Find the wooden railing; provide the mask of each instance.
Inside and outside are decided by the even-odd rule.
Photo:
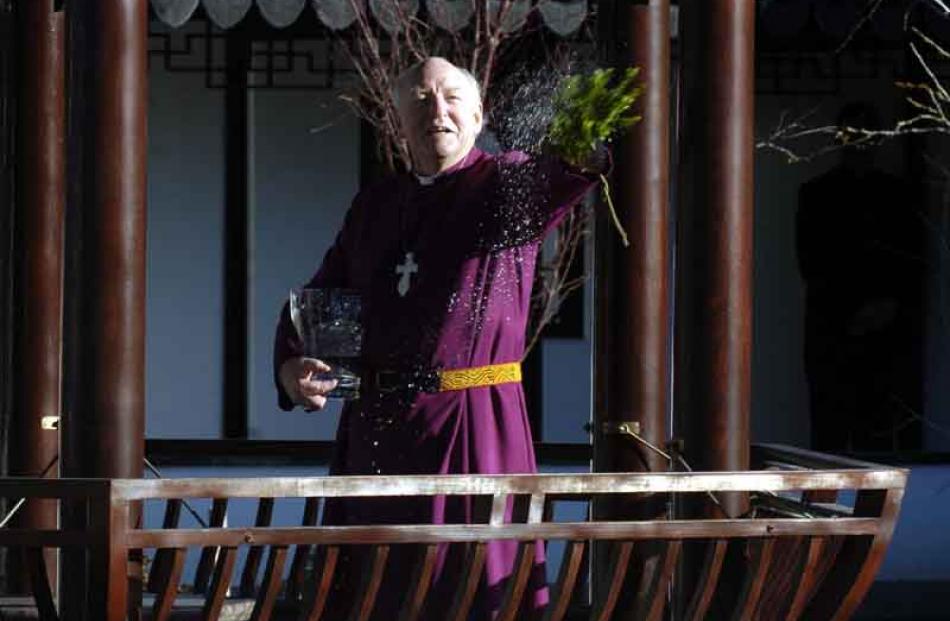
[[[234,590],[251,602],[253,620],[280,618],[311,620],[321,619],[342,545],[361,545],[371,551],[362,586],[353,601],[353,620],[364,620],[371,613],[392,544],[415,544],[419,550],[414,586],[394,620],[415,620],[426,600],[437,545],[466,544],[468,562],[446,620],[465,621],[478,585],[489,540],[514,540],[520,547],[498,619],[515,621],[531,572],[535,542],[564,541],[564,551],[545,617],[550,621],[572,618],[580,610],[585,618],[608,621],[625,602],[637,602],[634,616],[628,608],[623,618],[662,619],[677,565],[685,557],[698,560],[695,580],[676,580],[674,617],[688,619],[718,618],[724,608],[736,619],[846,619],[855,611],[872,582],[893,531],[907,475],[906,471],[774,446],[758,446],[753,451],[755,471],[726,473],[568,474],[493,476],[439,476],[128,480],[0,480],[0,493],[8,498],[43,497],[87,503],[88,526],[80,530],[36,531],[0,529],[0,545],[26,549],[40,617],[58,619],[50,589],[44,580],[42,547],[85,549],[89,558],[88,619],[125,620],[129,602],[129,552],[154,549],[146,589],[155,593],[149,616],[157,620],[170,619],[180,593],[187,590],[202,594],[200,618],[215,620]],[[486,501],[485,520],[474,524],[414,524],[325,527],[317,525],[320,503],[330,498],[434,496],[471,496]],[[741,517],[605,521],[557,521],[559,502],[586,503],[599,498],[711,496],[729,492],[749,492],[754,510]],[[661,553],[655,578],[633,598],[620,597],[638,542],[648,542]],[[594,541],[609,548],[610,565],[591,602],[573,602],[587,553]],[[210,527],[182,528],[179,519],[184,501],[211,499]],[[229,501],[252,498],[258,506],[254,524],[224,526]],[[165,518],[159,528],[136,528],[132,521],[143,502],[163,502]],[[275,507],[289,498],[301,507],[297,526],[273,526],[270,519]],[[194,575],[183,577],[188,548],[202,549]],[[59,605],[64,618],[75,618],[76,602]],[[505,507],[511,502],[522,509],[506,522]],[[727,576],[742,581],[726,588]],[[307,559],[321,559],[308,570]],[[246,548],[240,568],[238,551]],[[256,580],[263,560],[263,580]]]

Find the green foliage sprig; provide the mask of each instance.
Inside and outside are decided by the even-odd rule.
[[[570,164],[582,168],[589,162],[600,144],[608,142],[619,131],[630,127],[642,118],[630,109],[642,93],[642,87],[637,80],[640,68],[632,67],[625,70],[621,78],[615,80],[613,68],[598,69],[588,74],[580,74],[567,77],[559,89],[555,102],[555,114],[548,131],[546,141],[552,150]]]
[[[608,142],[616,133],[633,125],[642,119],[630,110],[644,90],[638,81],[639,67],[626,68],[622,77],[614,80],[614,69],[598,69],[587,75],[574,75],[565,79],[556,97],[555,104],[555,114],[548,131],[546,141],[550,149],[571,165],[583,169],[595,168],[591,163],[596,161],[600,145]],[[602,192],[615,226],[625,247],[630,245],[617,215],[610,194],[609,186],[605,175],[601,174]]]

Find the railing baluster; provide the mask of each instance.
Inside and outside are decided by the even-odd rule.
[[[167,571],[162,583],[158,587],[157,595],[153,607],[152,621],[164,621],[169,618],[176,598],[187,552],[187,548],[168,548],[167,563]]]
[[[738,621],[751,621],[755,616],[772,560],[776,539],[771,537],[763,540],[756,540],[750,543],[758,548],[750,567],[747,568],[746,577],[736,607],[734,617]]]
[[[163,589],[169,578],[174,560],[175,548],[159,548],[155,552],[150,571],[147,586],[147,590],[152,593],[157,593]],[[164,518],[162,525],[162,529],[173,529],[179,527],[182,499],[170,499],[166,502]]]
[[[791,602],[789,610],[786,616],[786,621],[796,621],[800,618],[817,582],[819,563],[826,549],[826,537],[811,537],[803,564],[801,576]]]
[[[549,605],[544,617],[544,621],[561,621],[566,613],[574,591],[584,556],[586,541],[570,541],[564,555],[557,580],[551,592],[551,597]]]
[[[58,617],[51,588],[43,548],[31,547],[23,548],[23,555],[29,579],[34,600],[40,621],[58,621]]]
[[[806,610],[804,617],[810,620],[836,619],[849,619],[870,587],[892,535],[904,489],[888,489],[884,490],[860,490],[857,495],[854,511],[855,517],[880,517],[877,535],[847,537],[837,557],[836,562],[820,586]]]
[[[295,549],[287,582],[287,593],[286,597],[288,601],[296,601],[301,597],[305,578],[305,571],[307,559],[312,547],[305,544],[297,544]],[[312,497],[306,499],[303,516],[301,522],[301,526],[316,526],[321,499]]]
[[[246,597],[252,597],[256,590],[256,580],[263,552],[263,546],[253,545],[248,551],[243,570],[240,586],[240,593]],[[271,525],[274,503],[274,498],[262,497],[259,501],[255,523],[255,527],[265,527]]]
[[[496,618],[500,621],[515,621],[529,580],[534,566],[535,552],[537,542],[520,542],[512,574],[509,579],[502,605]],[[527,514],[527,524],[537,524],[541,523],[545,506],[545,496],[541,494],[531,494]]]
[[[407,596],[398,621],[416,621],[421,613],[423,605],[431,584],[439,547],[436,543],[424,546],[420,558],[415,567],[410,584],[411,588]]]
[[[616,606],[628,569],[633,547],[633,541],[615,542],[612,548],[610,565],[613,569],[610,585],[606,596],[599,606],[595,606],[596,612],[592,617],[598,621],[609,621]]]
[[[667,599],[668,591],[682,546],[682,540],[664,541],[660,568],[652,573],[653,580],[637,596],[637,610],[642,611],[636,618],[643,618],[649,621],[658,621],[662,618]]]
[[[368,621],[374,606],[388,558],[389,550],[389,545],[374,545],[372,549],[372,554],[369,560],[370,569],[363,574],[364,578],[354,607],[349,617],[349,621]]]
[[[340,549],[336,546],[329,546],[323,549],[323,561],[320,574],[316,581],[316,588],[302,610],[299,621],[318,621],[322,616],[332,585]]]
[[[701,621],[705,618],[720,576],[728,545],[728,540],[720,539],[715,541],[707,551],[705,562],[696,584],[696,590],[687,611],[686,619],[693,621]]]
[[[237,549],[233,547],[221,547],[214,567],[210,585],[206,597],[202,614],[202,621],[218,621],[234,571],[237,553]]]
[[[286,562],[287,546],[271,546],[261,588],[256,599],[254,608],[251,617],[251,621],[268,621],[273,613],[274,606],[280,591],[284,566]]]
[[[198,564],[196,569],[194,583],[195,592],[202,593],[208,588],[208,583],[216,564],[216,559],[219,553],[219,547],[209,546],[202,549]],[[228,498],[213,498],[212,505],[209,521],[209,528],[219,528],[223,526],[225,521],[228,503]]]
[[[514,566],[514,571],[509,577],[503,602],[497,617],[498,621],[515,621],[517,617],[526,588],[534,563],[536,542],[520,542]]]
[[[448,617],[448,621],[466,621],[476,593],[485,561],[487,548],[485,542],[480,542],[471,546],[465,566],[464,574],[460,578],[459,582]]]
[[[486,559],[487,548],[485,542],[479,542],[469,546],[468,559],[464,566],[464,573],[460,578],[452,603],[448,617],[449,621],[465,621],[474,600]],[[487,521],[490,525],[500,525],[504,524],[508,498],[506,493],[493,493],[489,499],[484,496],[475,497],[475,522]]]

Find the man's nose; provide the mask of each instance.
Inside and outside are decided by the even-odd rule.
[[[447,103],[444,97],[440,94],[437,94],[431,98],[431,110],[433,117],[440,118],[446,115],[447,111]]]

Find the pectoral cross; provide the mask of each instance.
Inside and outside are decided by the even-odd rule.
[[[408,293],[411,283],[411,276],[419,271],[419,267],[414,260],[414,253],[406,251],[404,260],[402,264],[396,266],[395,271],[400,277],[397,287],[397,291],[402,298]]]

